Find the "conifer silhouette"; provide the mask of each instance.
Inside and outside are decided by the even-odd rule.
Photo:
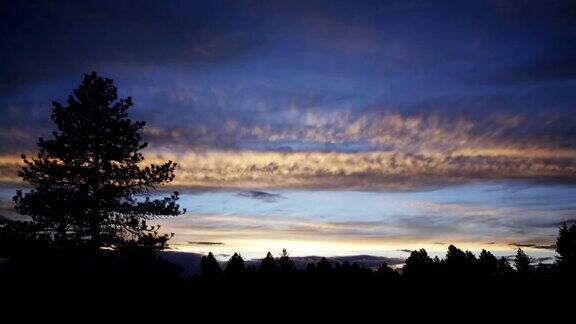
[[[325,274],[328,273],[332,270],[332,266],[328,260],[324,257],[322,257],[318,263],[317,262],[316,268],[317,272]]]
[[[284,273],[286,273],[293,272],[295,269],[295,265],[294,261],[290,258],[288,253],[286,249],[283,249],[282,253],[277,262],[278,262],[279,270]]]
[[[234,253],[228,261],[227,264],[225,271],[225,274],[229,276],[237,276],[245,272],[246,269],[244,260],[243,259],[240,254],[236,253]]]
[[[160,185],[173,180],[176,165],[172,160],[160,165],[140,166],[144,159],[140,151],[147,146],[139,133],[146,124],[141,121],[133,121],[128,118],[128,110],[133,104],[131,98],[119,99],[112,80],[100,77],[94,72],[85,75],[81,84],[68,98],[66,106],[54,101],[51,118],[57,127],[51,139],[40,138],[38,143],[39,151],[35,157],[22,156],[25,165],[19,172],[19,176],[33,187],[29,192],[17,191],[14,201],[17,211],[21,214],[31,216],[33,223],[43,233],[48,234],[60,243],[89,247],[95,251],[103,247],[116,248],[129,245],[157,249],[163,249],[171,235],[159,234],[159,226],[148,226],[147,221],[159,216],[174,216],[182,213],[177,202],[178,192],[162,199],[152,199],[151,195]]]
[[[209,252],[208,255],[202,257],[200,263],[200,272],[202,277],[210,279],[219,278],[222,273],[222,271],[219,264],[215,258],[212,252]]]
[[[576,272],[576,223],[573,223],[570,227],[564,224],[560,227],[559,232],[557,239],[556,246],[556,250],[557,254],[556,259],[556,264],[560,272],[568,274]]]
[[[517,251],[514,261],[514,266],[516,270],[519,275],[529,275],[532,271],[533,270],[531,264],[530,259],[520,247]]]
[[[277,268],[277,263],[276,261],[270,252],[268,252],[266,256],[261,262],[259,267],[259,271],[263,273],[270,274],[275,272]]]

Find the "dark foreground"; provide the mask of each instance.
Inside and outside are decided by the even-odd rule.
[[[184,304],[208,307],[275,305],[280,308],[282,304],[298,305],[304,307],[326,303],[333,305],[405,305],[463,305],[477,302],[491,308],[503,307],[513,302],[536,304],[541,310],[574,301],[574,273],[563,271],[554,266],[531,267],[527,272],[510,269],[488,268],[477,260],[475,267],[463,259],[458,263],[449,256],[439,263],[424,261],[418,264],[409,259],[402,274],[384,265],[376,271],[365,269],[353,264],[329,264],[323,260],[304,269],[296,269],[280,257],[267,266],[267,258],[257,267],[230,269],[230,262],[223,272],[218,268],[211,268],[205,257],[201,276],[185,277],[181,275],[181,268],[149,252],[118,252],[104,251],[100,254],[89,256],[75,252],[59,253],[46,252],[33,255],[15,257],[5,263],[0,274],[0,285],[3,297],[7,297],[16,302],[68,303],[91,299],[113,303],[147,303]],[[422,256],[413,254],[414,258]]]
[[[247,265],[239,254],[234,254],[225,265],[221,266],[211,253],[201,259],[199,273],[193,276],[184,275],[183,268],[165,259],[158,251],[135,246],[94,250],[89,246],[63,246],[49,240],[44,241],[23,236],[15,236],[6,226],[0,233],[0,255],[9,259],[2,263],[0,274],[1,297],[10,303],[24,305],[53,305],[53,309],[65,311],[72,305],[79,304],[83,307],[116,307],[126,311],[125,305],[138,305],[179,307],[178,310],[221,309],[237,308],[241,310],[292,307],[291,309],[320,309],[320,305],[330,305],[323,311],[333,314],[361,310],[362,314],[384,308],[397,312],[400,308],[411,307],[416,314],[423,309],[434,311],[468,310],[473,314],[490,314],[497,311],[512,312],[511,305],[523,305],[515,311],[546,316],[559,315],[572,312],[576,289],[576,224],[561,226],[556,245],[557,258],[553,264],[536,264],[519,248],[514,259],[497,258],[485,249],[478,256],[450,245],[444,259],[430,258],[423,249],[412,252],[402,269],[393,269],[384,263],[376,269],[368,269],[348,262],[332,263],[324,258],[303,268],[297,266],[285,250],[277,259],[269,254],[257,264]],[[10,305],[3,301],[2,306]]]

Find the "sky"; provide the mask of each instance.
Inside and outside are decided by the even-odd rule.
[[[9,214],[11,188],[22,185],[16,175],[22,153],[33,153],[38,136],[48,136],[53,128],[49,118],[52,100],[63,102],[88,71],[114,79],[120,95],[135,99],[131,117],[148,122],[143,135],[150,144],[145,153],[146,161],[157,162],[172,159],[179,164],[173,186],[185,193],[182,202],[191,212],[164,225],[176,232],[175,243],[216,241],[222,245],[188,244],[186,248],[259,251],[268,244],[277,249],[288,241],[297,253],[317,253],[398,251],[421,245],[432,249],[450,241],[477,249],[485,242],[505,250],[524,243],[533,252],[549,251],[558,224],[575,218],[576,144],[576,4],[572,1],[487,0],[483,1],[294,1],[1,1],[0,10],[0,174],[2,213]],[[311,237],[326,238],[311,245]],[[301,225],[309,231],[292,230]],[[324,236],[309,229],[318,228]]]

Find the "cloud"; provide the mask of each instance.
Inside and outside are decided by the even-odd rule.
[[[576,47],[569,53],[562,53],[562,56],[555,55],[551,57],[547,55],[536,61],[528,63],[522,66],[511,68],[507,71],[503,71],[502,74],[495,77],[496,81],[508,84],[513,83],[538,83],[556,81],[576,80]],[[569,43],[574,43],[576,39],[572,39]]]
[[[538,87],[498,84],[493,75],[506,74],[518,81],[528,76],[544,80],[571,81],[574,49],[566,24],[573,6],[562,1],[553,5],[534,3],[525,7],[515,4],[506,10],[483,1],[465,5],[432,5],[420,2],[358,3],[297,2],[288,4],[272,3],[172,2],[148,8],[149,2],[134,6],[109,2],[63,2],[51,5],[36,1],[3,3],[1,25],[3,31],[0,76],[0,115],[0,182],[16,182],[17,154],[34,151],[35,137],[50,134],[48,101],[64,97],[78,81],[82,73],[95,69],[117,81],[121,95],[132,95],[136,102],[131,117],[148,121],[143,137],[150,142],[149,161],[171,158],[180,164],[175,185],[207,187],[289,187],[420,188],[484,179],[517,179],[574,183],[576,176],[576,154],[573,106],[574,85],[569,82]],[[478,66],[493,78],[486,87],[460,82],[470,76],[484,76],[473,69]],[[456,12],[476,17],[483,13],[484,20],[448,20]],[[522,12],[523,19],[512,18]]]
[[[556,249],[556,245],[554,244],[549,244],[545,245],[534,243],[510,243],[510,245],[515,247],[522,248],[540,249],[543,250],[552,250],[552,251]]]
[[[251,187],[298,187],[302,188],[319,187],[342,188],[346,187],[365,188],[389,188],[406,189],[437,186],[479,180],[517,179],[571,183],[576,182],[576,151],[532,150],[512,149],[472,150],[466,149],[443,153],[439,152],[405,153],[395,152],[292,152],[233,150],[214,150],[192,151],[184,153],[165,151],[150,151],[145,154],[147,163],[159,163],[168,160],[177,161],[176,179],[171,185],[185,186],[242,188]],[[15,156],[9,155],[0,157],[0,178],[5,182],[18,181],[15,172],[21,164]]]
[[[225,243],[220,242],[216,242],[198,241],[188,241],[187,243],[191,245],[224,245]]]
[[[278,194],[274,194],[266,192],[261,191],[251,190],[252,191],[242,192],[241,192],[236,195],[243,197],[256,199],[268,202],[273,202],[278,201],[276,200],[282,197],[282,196]]]
[[[554,257],[538,257],[536,258],[531,258],[531,262],[534,263],[536,263],[543,262],[543,263],[554,260]]]
[[[270,187],[335,187],[384,188],[388,187],[405,188],[460,183],[476,179],[515,179],[561,181],[569,183],[576,181],[576,165],[572,160],[563,157],[553,158],[554,152],[545,157],[545,151],[515,150],[480,151],[477,155],[472,150],[450,153],[429,153],[413,154],[390,152],[359,152],[355,153],[327,152],[299,152],[245,151],[207,151],[182,153],[162,152],[148,154],[149,161],[155,162],[170,159],[179,163],[175,184],[192,186],[241,187],[257,186]],[[574,155],[572,151],[565,154]]]
[[[3,50],[2,59],[5,63],[0,70],[0,92],[14,91],[22,86],[70,77],[94,69],[120,72],[153,67],[159,64],[172,64],[191,67],[199,67],[239,57],[246,51],[264,41],[264,34],[254,32],[245,33],[248,27],[257,28],[258,21],[243,13],[239,5],[216,2],[196,2],[192,3],[177,1],[159,5],[151,1],[144,1],[134,6],[128,3],[119,3],[108,1],[91,1],[81,2],[67,1],[49,4],[41,1],[31,1],[24,3],[2,3],[1,29],[9,31],[1,38]]]

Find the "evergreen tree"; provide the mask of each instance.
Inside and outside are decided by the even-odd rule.
[[[201,259],[200,264],[200,273],[202,277],[212,279],[216,278],[220,276],[222,272],[219,264],[212,253],[210,251],[207,256],[203,256]]]
[[[456,268],[461,269],[467,262],[468,258],[466,253],[453,245],[449,245],[445,260],[446,265],[451,268]]]
[[[531,273],[533,269],[532,268],[530,258],[525,254],[523,250],[519,248],[517,251],[514,261],[514,266],[516,270],[519,275],[527,275]]]
[[[325,273],[331,272],[332,268],[332,266],[328,260],[324,257],[322,257],[316,266],[316,271],[320,273],[327,274]]]
[[[505,257],[501,257],[498,261],[497,266],[497,272],[499,276],[504,277],[511,275],[514,271],[509,262]]]
[[[496,274],[497,272],[498,265],[498,261],[494,255],[490,252],[483,249],[481,252],[478,260],[481,274],[487,276],[492,276]]]
[[[536,274],[539,279],[545,279],[548,277],[549,273],[548,267],[540,261],[539,261],[537,265],[535,270]]]
[[[271,273],[275,272],[277,267],[277,263],[276,261],[270,252],[268,252],[266,256],[261,262],[259,267],[259,271],[270,274]]]
[[[147,221],[159,216],[173,216],[181,214],[177,201],[178,192],[162,199],[150,199],[151,192],[164,183],[172,181],[176,164],[170,161],[160,165],[140,166],[144,159],[140,151],[146,147],[147,143],[142,142],[140,132],[146,123],[140,121],[134,122],[127,117],[128,109],[133,105],[132,98],[118,99],[117,90],[112,80],[92,74],[85,74],[82,84],[68,98],[66,106],[54,101],[51,119],[58,126],[51,139],[40,138],[38,143],[39,151],[35,157],[22,156],[25,164],[18,175],[33,187],[27,192],[17,191],[14,201],[17,211],[21,214],[31,216],[33,223],[43,233],[47,233],[59,242],[90,247],[95,250],[105,247],[116,248],[127,245],[159,249],[164,248],[170,236],[158,234],[159,226],[148,226]]]
[[[559,230],[559,234],[557,238],[556,249],[557,254],[556,259],[556,264],[561,272],[568,274],[572,273],[576,273],[576,223],[573,223],[569,228],[565,223]]]
[[[431,269],[433,265],[433,261],[428,255],[425,249],[421,249],[419,250],[415,250],[411,252],[410,256],[406,259],[405,264],[403,268],[403,274],[409,276],[429,275]]]
[[[234,253],[228,261],[227,264],[225,271],[225,274],[229,276],[236,276],[241,274],[245,272],[246,268],[245,267],[245,263],[243,259],[240,254],[236,253]]]
[[[316,265],[314,264],[315,263],[309,262],[306,267],[305,270],[306,273],[312,273],[316,272]]]
[[[283,249],[282,253],[277,262],[279,267],[280,271],[285,273],[292,272],[296,269],[294,261],[290,258],[288,253],[286,249]]]
[[[388,266],[387,262],[383,262],[378,268],[376,272],[380,276],[387,280],[396,279],[399,275],[397,271],[394,269]]]

